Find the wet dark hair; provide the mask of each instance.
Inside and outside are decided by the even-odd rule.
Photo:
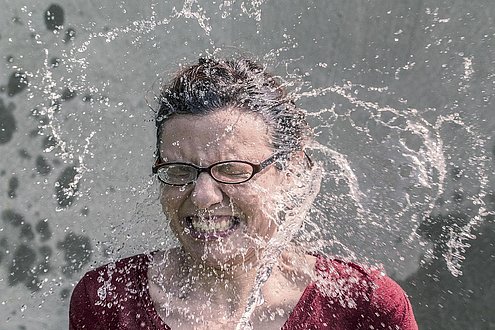
[[[155,120],[157,131],[157,148],[156,155],[159,159],[159,146],[164,122],[175,115],[180,114],[202,115],[226,107],[235,107],[243,111],[247,111],[259,114],[270,129],[274,150],[290,153],[292,151],[302,150],[303,142],[310,132],[309,126],[306,121],[304,111],[296,107],[294,102],[278,79],[269,73],[260,65],[249,59],[228,60],[207,58],[200,58],[198,63],[185,68],[176,74],[169,84],[163,86],[158,99],[159,108]]]

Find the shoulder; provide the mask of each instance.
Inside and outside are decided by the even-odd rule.
[[[317,276],[315,283],[314,299],[322,305],[321,309],[333,314],[341,316],[342,321],[348,324],[354,323],[353,328],[382,328],[385,323],[386,328],[417,329],[410,303],[405,293],[399,285],[379,269],[341,260],[318,257],[315,265]]]
[[[401,329],[418,329],[414,316],[411,304],[404,290],[393,280],[382,272],[375,270],[370,272],[370,277],[373,284],[373,289],[371,293],[368,314],[369,322],[372,324],[378,325],[382,323],[389,324],[395,324]]]
[[[114,318],[121,318],[120,314],[123,307],[134,309],[137,305],[142,305],[143,298],[147,291],[147,270],[150,259],[150,255],[140,254],[110,263],[87,272],[77,284],[74,289],[71,296],[69,316],[71,325],[71,329],[79,329],[75,325],[83,322],[87,322],[88,318],[92,320],[91,328],[98,329],[99,327],[95,324],[106,324]]]
[[[103,297],[107,298],[107,294],[118,293],[123,287],[130,288],[135,288],[145,278],[147,269],[150,261],[151,256],[144,254],[137,255],[118,260],[118,261],[109,263],[87,272],[78,283],[75,288],[73,294],[83,290],[92,298],[101,300]]]
[[[345,288],[352,290],[358,290],[361,294],[365,294],[367,298],[378,298],[381,300],[393,299],[399,296],[405,295],[404,291],[396,282],[386,275],[382,269],[376,267],[360,265],[352,262],[335,259],[329,259],[318,256],[315,266],[318,278],[320,279],[319,283],[323,284],[335,281],[342,284],[346,284]]]
[[[97,280],[99,283],[103,280],[111,280],[118,279],[124,277],[130,277],[137,276],[147,269],[148,266],[151,259],[150,255],[144,254],[137,255],[121,259],[117,261],[109,263],[94,269],[87,272],[82,279],[82,281],[89,281],[91,282]]]
[[[149,262],[149,256],[144,254],[140,254],[109,263],[87,272],[78,283],[75,288],[73,294],[83,289],[89,294],[91,298],[101,298],[111,291],[118,292],[123,286],[130,287],[137,285],[139,281],[143,279],[143,275],[145,275]]]

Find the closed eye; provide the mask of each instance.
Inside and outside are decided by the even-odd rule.
[[[175,165],[171,165],[163,169],[163,172],[167,175],[171,177],[189,177],[193,171],[195,170],[187,166]]]
[[[236,177],[246,177],[250,176],[253,170],[252,167],[248,164],[237,162],[239,163],[230,163],[220,164],[214,167],[212,170],[215,174],[223,176]]]

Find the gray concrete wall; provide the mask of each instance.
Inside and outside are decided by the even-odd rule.
[[[494,253],[493,134],[495,123],[493,94],[495,82],[494,58],[495,2],[488,0],[260,1],[159,1],[55,1],[1,0],[0,21],[0,329],[67,329],[68,299],[74,284],[86,270],[115,258],[174,244],[159,212],[156,184],[150,176],[154,142],[153,117],[143,98],[157,79],[204,54],[216,52],[227,54],[242,50],[267,63],[272,71],[298,86],[299,105],[307,110],[321,146],[313,152],[328,170],[323,191],[312,213],[320,234],[329,244],[328,252],[384,265],[388,273],[399,281],[409,294],[421,329],[493,329],[495,320],[489,300],[493,294]]]

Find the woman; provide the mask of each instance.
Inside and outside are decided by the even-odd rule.
[[[384,329],[417,329],[410,303],[399,286],[378,271],[367,269],[351,263],[306,254],[289,242],[299,228],[319,188],[319,171],[303,150],[312,140],[302,111],[296,107],[279,82],[259,65],[247,59],[233,61],[209,59],[200,59],[199,63],[182,70],[162,91],[159,100],[160,107],[156,117],[157,133],[157,158],[152,170],[161,182],[161,202],[164,214],[180,243],[180,248],[127,258],[88,272],[75,288],[71,300],[70,329]]]

